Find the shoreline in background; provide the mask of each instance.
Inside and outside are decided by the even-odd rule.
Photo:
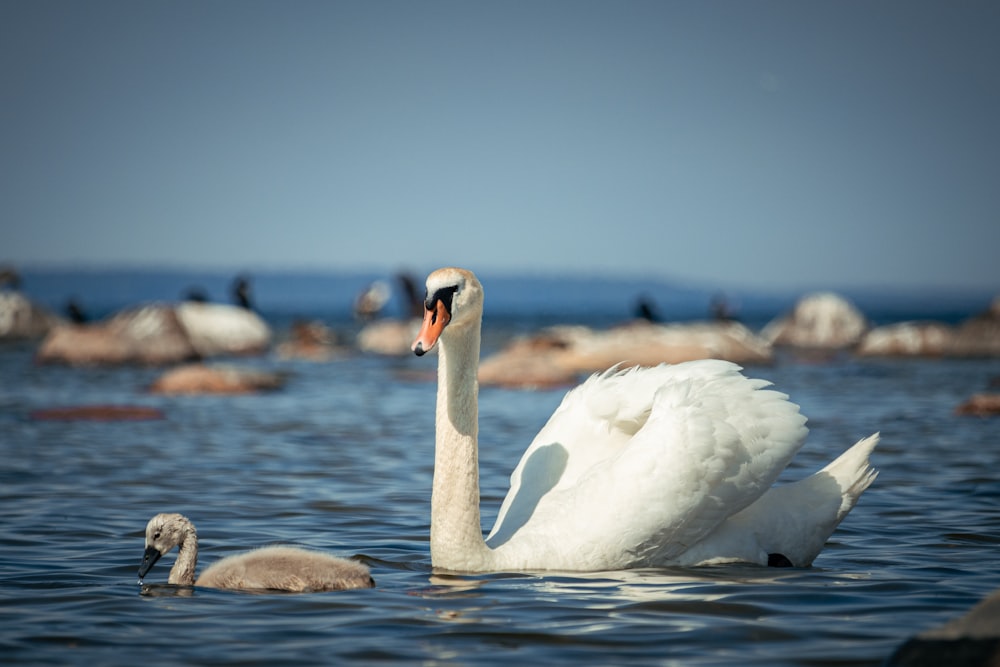
[[[789,287],[777,290],[705,285],[680,280],[604,275],[519,274],[483,271],[492,318],[526,318],[559,321],[620,321],[631,318],[641,296],[651,301],[664,321],[685,321],[709,318],[711,301],[721,295],[729,302],[737,317],[750,326],[760,325],[791,308],[802,295],[816,291],[833,291],[852,301],[875,325],[922,318],[952,323],[986,310],[997,292],[987,288],[933,287]],[[41,266],[17,267],[22,279],[21,290],[30,298],[60,314],[70,298],[80,303],[94,320],[136,303],[180,300],[186,291],[197,288],[205,292],[210,300],[228,302],[230,283],[239,271],[190,268],[151,267]],[[375,280],[387,281],[394,293],[384,312],[387,317],[400,316],[405,312],[392,270],[269,269],[242,272],[251,279],[256,305],[265,318],[318,317],[332,322],[351,320],[351,308],[358,293]],[[412,270],[415,280],[421,285],[424,275]]]

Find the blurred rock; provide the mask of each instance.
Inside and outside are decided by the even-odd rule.
[[[155,408],[140,406],[104,405],[91,405],[89,406],[73,406],[35,410],[31,414],[31,419],[41,421],[133,421],[158,420],[166,418],[163,412]]]
[[[993,357],[1000,356],[1000,295],[992,301],[990,308],[983,313],[967,320],[960,324],[956,330],[948,353],[952,356],[967,357]]]
[[[151,305],[121,312],[107,320],[93,324],[63,325],[54,328],[42,342],[35,358],[39,363],[62,363],[78,366],[133,364],[146,365],[162,365],[195,359],[199,356],[171,306]]]
[[[1000,415],[1000,394],[992,393],[982,393],[974,395],[956,408],[955,413],[959,415],[988,416]]]
[[[337,334],[320,321],[297,321],[292,324],[288,339],[278,345],[276,352],[280,359],[298,359],[321,362],[344,356],[348,352],[347,348],[339,344]]]
[[[258,355],[266,351],[270,343],[271,333],[270,328],[258,314],[246,308],[229,304],[186,302],[176,306],[177,317],[185,331],[192,346],[201,357]]]
[[[43,341],[35,358],[41,363],[63,363],[73,365],[118,365],[122,364],[163,365],[222,355],[251,355],[265,351],[270,341],[270,329],[255,312],[233,305],[190,302],[177,305],[153,304],[123,311],[106,320],[92,324],[57,326]]]
[[[61,319],[43,307],[31,301],[20,292],[3,290],[0,294],[0,341],[11,340],[22,340],[40,338],[44,336],[54,327],[61,323]]]
[[[772,351],[768,344],[737,322],[704,322],[663,325],[637,321],[605,331],[597,331],[581,326],[565,326],[551,327],[534,336],[517,339],[498,353],[484,360],[480,366],[480,383],[486,385],[540,387],[574,383],[580,375],[605,370],[613,366],[653,365],[709,358],[725,359],[738,363],[760,364],[772,362]]]
[[[211,367],[200,364],[190,364],[167,371],[148,388],[151,393],[164,394],[246,394],[277,390],[285,385],[285,376],[277,373],[221,366]]]
[[[820,349],[844,349],[856,345],[869,327],[866,318],[851,302],[839,295],[829,292],[822,292],[808,295],[799,300],[791,312],[770,322],[761,332],[761,337],[773,345]]]
[[[391,356],[402,356],[412,354],[411,346],[419,331],[421,324],[421,319],[386,319],[372,322],[364,327],[357,336],[357,346],[362,352]]]
[[[943,356],[948,352],[952,344],[954,336],[953,328],[945,324],[937,322],[915,322],[911,321],[878,327],[870,330],[863,336],[855,352],[863,356]]]
[[[899,647],[886,663],[887,667],[935,667],[942,665],[961,667],[1000,667],[1000,591],[996,591],[969,611],[966,615],[951,621],[942,626],[923,632],[912,638]]]
[[[574,384],[579,380],[580,372],[562,365],[560,355],[570,344],[557,330],[548,330],[535,336],[518,338],[514,340],[499,353],[483,360],[480,365],[478,375],[480,385],[525,389],[546,389]]]

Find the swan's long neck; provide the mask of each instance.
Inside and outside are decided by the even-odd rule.
[[[197,562],[197,535],[192,525],[189,530],[185,526],[183,539],[178,545],[178,556],[170,571],[168,579],[168,584],[190,586],[195,584],[195,573]]]
[[[480,499],[478,459],[478,365],[480,349],[480,329],[478,320],[475,325],[446,332],[439,344],[439,369],[436,417],[436,441],[434,474],[431,504],[431,532],[430,543],[432,562],[435,567],[452,570],[467,571],[485,569],[490,553],[483,539],[479,507]]]

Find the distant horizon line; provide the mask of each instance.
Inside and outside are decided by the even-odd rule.
[[[579,269],[550,269],[486,266],[472,269],[479,275],[496,279],[533,278],[557,280],[632,282],[651,282],[691,289],[730,291],[747,291],[776,294],[803,293],[824,291],[841,292],[884,292],[907,293],[926,291],[935,294],[987,294],[1000,296],[1000,286],[917,283],[908,284],[864,283],[823,283],[817,282],[782,285],[756,284],[745,281],[706,280],[631,270],[602,269],[589,272]],[[16,262],[0,258],[0,269],[12,268],[18,272],[85,272],[89,273],[116,272],[225,275],[230,277],[240,274],[254,276],[277,275],[354,275],[393,277],[407,271],[422,280],[423,275],[411,266],[344,265],[260,263],[253,269],[242,263],[221,263],[214,265],[168,261],[146,262],[131,261],[55,260]],[[445,265],[438,263],[426,271]]]

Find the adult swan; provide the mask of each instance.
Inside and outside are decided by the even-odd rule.
[[[609,570],[640,567],[735,562],[807,566],[876,475],[867,461],[879,434],[861,440],[824,469],[794,484],[771,486],[806,438],[805,419],[785,395],[765,388],[769,383],[745,378],[737,365],[716,360],[598,373],[569,393],[526,451],[511,478],[511,486],[491,533],[484,541],[479,517],[478,394],[477,372],[484,292],[474,274],[461,268],[438,269],[428,277],[424,322],[412,349],[420,356],[438,344],[437,439],[431,507],[431,560],[436,568],[469,572],[532,570]]]
[[[604,372],[571,391],[527,449],[511,477],[511,485],[490,535],[483,540],[479,507],[477,374],[484,289],[471,271],[444,267],[427,277],[424,322],[412,349],[420,356],[438,345],[439,369],[430,547],[434,567],[466,572],[544,570],[590,571],[659,566],[736,562],[807,566],[876,475],[868,461],[879,434],[858,442],[824,469],[796,483],[771,487],[806,437],[805,419],[783,393],[765,389],[767,382],[745,378],[732,363],[713,360]]]

